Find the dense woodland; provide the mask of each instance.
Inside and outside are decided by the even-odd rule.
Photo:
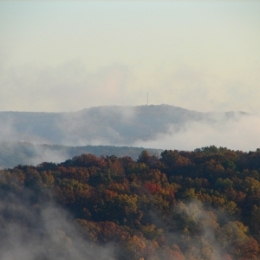
[[[39,241],[49,232],[41,212],[51,204],[70,213],[66,218],[77,231],[77,236],[90,248],[99,248],[113,247],[113,257],[104,257],[103,259],[130,260],[167,260],[197,260],[201,259],[208,260],[247,260],[260,259],[260,184],[259,180],[260,168],[260,149],[253,152],[232,151],[228,149],[213,146],[194,150],[193,152],[166,150],[158,157],[143,151],[135,162],[131,157],[102,156],[98,157],[91,154],[83,154],[59,164],[43,163],[37,166],[20,166],[0,171],[1,226],[0,233],[0,253],[2,247],[6,246],[5,241],[9,231],[5,227],[7,222],[9,226],[22,227],[24,243],[32,237],[35,241]],[[59,233],[49,246],[44,245],[31,259],[67,259],[73,259],[70,254],[79,247],[78,240],[68,230],[68,224],[63,227],[52,226],[52,230]],[[87,257],[83,259],[101,259],[96,257]]]

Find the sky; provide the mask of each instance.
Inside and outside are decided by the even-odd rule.
[[[147,92],[149,97],[149,103],[154,105],[167,104],[203,112],[212,111],[244,111],[258,114],[260,109],[260,46],[260,1],[123,1],[60,1],[0,1],[0,111],[44,111],[48,112],[75,111],[88,107],[112,105],[123,106],[147,105]]]

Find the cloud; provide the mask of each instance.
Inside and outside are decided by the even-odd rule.
[[[24,260],[45,259],[54,260],[67,260],[72,259],[81,260],[83,259],[92,260],[96,259],[111,260],[115,259],[113,245],[108,245],[102,247],[96,244],[90,244],[82,238],[71,216],[57,205],[50,203],[42,206],[32,205],[29,201],[30,193],[26,194],[26,189],[23,193],[23,201],[14,194],[8,193],[8,198],[5,200],[1,199],[0,206],[1,240],[0,251],[0,258],[3,260],[17,259]],[[10,217],[5,217],[9,214]]]
[[[18,124],[20,124],[19,120],[22,121],[22,117],[20,117],[18,121],[17,118],[14,117],[12,112],[7,112],[6,114],[2,114],[0,120],[0,126],[1,124],[0,131],[0,142],[5,142],[24,141],[36,143],[45,143],[49,141],[45,138],[37,134],[31,132],[31,125],[23,125],[22,127]]]
[[[189,122],[177,132],[175,126],[170,126],[167,134],[160,134],[152,140],[146,141],[140,141],[133,144],[139,146],[163,149],[192,150],[198,148],[212,145],[226,147],[230,149],[247,151],[251,150],[253,151],[260,147],[259,135],[260,129],[260,118],[257,116],[246,116],[233,120],[222,120],[210,123],[208,122]]]
[[[170,104],[200,111],[214,111],[239,110],[256,112],[258,105],[258,100],[259,94],[256,85],[259,80],[259,76],[252,77],[248,79],[243,78],[238,75],[228,78],[224,75],[220,75],[204,68],[204,69],[186,65],[179,65],[178,67],[168,68],[156,66],[147,72],[142,66],[138,67],[121,62],[117,62],[102,66],[95,70],[90,70],[87,63],[85,63],[80,59],[73,59],[57,66],[44,66],[37,64],[26,64],[21,67],[17,66],[9,67],[0,62],[0,84],[2,88],[0,99],[0,104],[1,110],[34,111],[73,111],[88,107],[106,105],[137,105],[146,103],[146,93],[149,93],[149,104]]]
[[[107,105],[116,104],[122,101],[126,96],[128,80],[131,76],[129,68],[122,64],[116,63],[105,67],[101,67],[95,71],[89,71],[84,63],[78,60],[73,60],[56,67],[44,67],[27,65],[10,69],[0,69],[0,83],[3,87],[0,98],[2,110],[21,111],[47,111],[51,112],[56,111],[73,111],[92,106],[101,105]]]
[[[86,109],[84,109],[75,113],[64,113],[62,116],[60,121],[56,122],[59,131],[61,135],[62,144],[69,145],[84,145],[88,144],[93,145],[125,145],[126,141],[130,134],[126,132],[126,126],[131,120],[135,118],[136,112],[136,108],[127,106],[123,107],[111,106],[105,106],[101,107]],[[118,129],[120,127],[123,129]]]
[[[25,164],[32,165],[37,165],[43,162],[48,162],[59,163],[68,159],[70,156],[66,151],[56,150],[54,150],[45,146],[34,145],[33,148],[34,152],[33,156],[29,157],[28,158],[28,162]]]
[[[223,112],[231,110],[236,111],[243,111],[257,113],[259,94],[257,84],[260,78],[256,71],[256,67],[251,68],[250,72],[248,68],[242,72],[231,72],[227,76],[225,71],[220,74],[212,68],[191,66],[187,63],[173,68],[169,68],[165,67],[158,71],[156,71],[154,77],[160,78],[152,86],[152,97],[156,100],[161,100],[161,103],[172,104],[174,105],[205,112],[210,111],[214,111]],[[167,74],[161,70],[168,70]],[[160,85],[160,91],[156,88]]]

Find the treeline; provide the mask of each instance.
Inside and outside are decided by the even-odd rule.
[[[49,163],[42,163],[36,167],[30,166],[18,166],[13,169],[4,170],[0,171],[0,189],[1,209],[1,225],[4,226],[5,221],[21,224],[27,231],[44,236],[46,229],[40,214],[41,210],[54,200],[56,205],[66,209],[71,215],[70,221],[78,228],[78,234],[86,244],[103,246],[112,244],[114,249],[114,259],[123,260],[143,259],[156,260],[172,259],[177,260],[221,259],[246,260],[260,259],[259,245],[260,241],[260,150],[253,152],[232,151],[226,148],[219,148],[213,146],[197,149],[192,152],[166,150],[162,152],[160,159],[144,150],[136,161],[128,157],[105,156],[97,157],[91,154],[83,154],[59,164]],[[71,247],[76,246],[69,232],[65,230],[58,230],[63,232],[60,238],[59,247],[51,247],[35,259],[50,259],[59,250],[64,253]],[[4,240],[4,232],[0,230],[0,240]]]
[[[48,144],[34,144],[26,142],[0,142],[0,169],[7,168],[11,168],[16,166],[20,164],[25,165],[36,165],[42,162],[47,162],[49,161],[59,163],[67,159],[80,154],[90,153],[97,156],[108,156],[112,155],[119,156],[129,156],[135,160],[136,160],[144,148],[140,147],[120,146],[102,145],[71,146]],[[162,150],[160,149],[146,149],[151,154],[159,155]]]

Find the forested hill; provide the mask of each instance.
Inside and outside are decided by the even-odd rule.
[[[143,151],[136,162],[129,157],[99,157],[89,154],[78,156],[59,164],[46,163],[36,166],[22,166],[0,171],[0,198],[1,202],[0,213],[0,259],[30,259],[37,260],[71,259],[148,260],[260,260],[260,184],[259,180],[260,168],[260,150],[246,153],[212,146],[198,149],[192,152],[174,151],[169,150],[163,151],[160,158]]]
[[[109,156],[113,155],[121,157],[124,156],[129,156],[135,160],[136,160],[144,148],[140,147],[131,147],[125,146],[121,147],[113,146],[94,146],[90,145],[82,146],[71,146],[39,144],[39,145],[26,142],[0,142],[0,169],[14,167],[20,164],[25,165],[36,165],[43,162],[51,162],[58,163],[66,160],[74,156],[82,154],[90,153],[97,156]],[[146,149],[150,154],[159,156],[162,150],[160,149]]]
[[[0,141],[20,141],[69,145],[103,144],[122,145],[133,145],[134,142],[152,140],[160,134],[164,134],[168,132],[171,125],[171,131],[178,131],[184,127],[189,122],[205,122],[209,123],[216,122],[220,124],[227,120],[234,120],[247,114],[239,112],[237,113],[232,112],[224,113],[203,113],[172,106],[164,105],[150,105],[148,106],[124,107],[111,106],[107,107],[96,107],[82,110],[77,112],[63,113],[43,113],[21,112],[0,112],[0,121],[1,125],[0,134]]]

